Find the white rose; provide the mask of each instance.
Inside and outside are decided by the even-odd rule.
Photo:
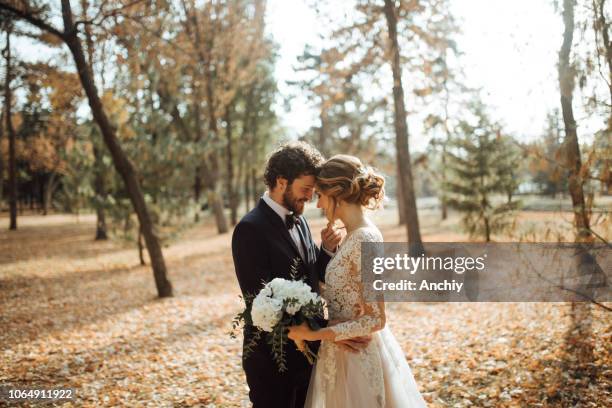
[[[265,331],[270,332],[272,331],[274,326],[278,323],[282,316],[282,301],[267,296],[266,297],[262,290],[256,297],[253,302],[251,313],[252,320],[254,325]]]
[[[277,308],[289,299],[295,299],[295,301],[285,307],[285,311],[292,316],[299,311],[302,307],[312,301],[316,302],[319,301],[319,297],[316,293],[312,291],[312,288],[302,281],[293,281],[280,278],[275,278],[264,287],[260,292],[258,296],[270,298],[275,301],[273,306],[263,306],[264,303],[269,301],[259,300],[258,303],[262,306],[258,306],[257,319],[261,326],[260,327],[268,329],[275,325],[280,318],[282,311],[277,311]],[[253,316],[254,323],[256,318]]]

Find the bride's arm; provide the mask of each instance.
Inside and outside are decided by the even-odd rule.
[[[372,333],[383,329],[386,323],[385,308],[384,300],[377,302],[364,302],[362,305],[364,310],[364,314],[357,318],[326,327],[333,333],[324,335],[331,337],[330,340],[338,341],[357,337],[366,336]],[[361,300],[363,301],[363,296]]]
[[[313,330],[305,323],[300,326],[290,327],[289,338],[297,340],[301,339],[309,341],[318,341],[322,340],[329,341],[339,341],[359,337],[366,336],[372,333],[383,329],[386,323],[385,310],[384,301],[378,302],[363,302],[364,313],[359,317],[317,330]]]
[[[362,336],[366,336],[376,331],[383,329],[386,323],[385,308],[384,301],[381,297],[374,302],[367,302],[364,294],[364,290],[361,278],[360,256],[349,256],[348,259],[351,259],[349,272],[345,290],[346,294],[357,295],[357,303],[353,306],[359,308],[360,312],[356,318],[345,321],[317,330],[311,330],[307,325],[297,326],[290,328],[290,338],[299,338],[310,341],[324,340],[331,341],[339,341]],[[360,242],[355,242],[354,251],[360,251]],[[354,252],[352,247],[351,253],[356,254]]]

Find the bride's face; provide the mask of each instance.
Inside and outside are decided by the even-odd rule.
[[[317,198],[317,208],[320,208],[324,210],[326,218],[331,222],[333,222],[338,218],[337,213],[334,212],[334,201],[327,195],[323,193],[319,190],[315,188],[315,194]]]

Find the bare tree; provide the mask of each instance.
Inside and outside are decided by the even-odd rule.
[[[408,240],[414,253],[421,254],[423,249],[420,231],[412,173],[408,139],[409,137],[406,119],[406,110],[404,102],[404,92],[402,84],[402,72],[400,62],[400,53],[397,35],[397,18],[394,0],[384,0],[384,9],[388,30],[388,56],[393,74],[394,120],[396,138],[396,149],[398,172],[398,184],[400,185],[401,195],[400,199],[404,201],[403,209],[405,213],[404,217],[406,224]]]
[[[4,163],[2,155],[0,153],[0,209],[1,209],[4,196],[3,186],[4,176]],[[5,124],[4,117],[5,114],[4,109],[5,107],[3,103],[2,107],[2,111],[0,113],[0,145],[4,135],[4,122]]]
[[[564,160],[569,171],[568,186],[574,212],[574,223],[576,230],[575,242],[587,242],[593,239],[589,224],[589,214],[585,204],[583,185],[584,181],[580,151],[577,136],[577,127],[573,112],[572,102],[575,83],[575,71],[570,61],[571,50],[575,25],[574,16],[575,0],[564,0],[562,13],[564,25],[563,41],[559,54],[559,64],[558,68],[562,111],[565,129],[564,152]],[[590,303],[571,302],[571,313],[572,327],[567,334],[567,343],[577,356],[578,360],[584,365],[593,361],[593,348],[590,340],[592,336]],[[580,270],[580,265],[576,265],[577,269]]]
[[[12,79],[11,54],[11,47],[10,42],[12,30],[12,25],[8,24],[6,28],[6,46],[3,52],[6,63],[5,88],[5,107],[4,111],[5,115],[6,127],[9,139],[9,195],[10,221],[9,230],[17,230],[17,184],[16,161],[16,154],[15,150],[16,138],[15,130],[13,126],[11,109],[12,99],[11,83]]]
[[[63,30],[58,29],[45,19],[42,7],[34,8],[26,1],[19,2],[3,0],[0,3],[0,10],[4,10],[44,31],[60,39],[69,49],[76,65],[80,80],[87,97],[93,116],[101,131],[105,143],[111,154],[115,168],[121,176],[125,184],[131,201],[140,223],[151,262],[157,290],[160,297],[172,296],[172,286],[167,277],[167,271],[159,240],[155,233],[153,223],[146,205],[135,167],[124,152],[117,138],[116,133],[107,115],[99,95],[90,69],[85,57],[80,38],[78,28],[74,20],[70,0],[61,0]]]
[[[562,45],[559,54],[559,64],[558,69],[559,73],[560,99],[565,129],[564,152],[566,165],[569,171],[569,190],[572,201],[576,231],[576,240],[580,242],[589,240],[592,236],[590,232],[589,217],[585,202],[583,186],[584,182],[580,151],[577,135],[577,126],[574,116],[572,102],[575,83],[575,71],[570,61],[570,56],[574,31],[574,0],[564,0],[563,5],[564,32]]]
[[[94,168],[94,179],[93,186],[97,198],[96,203],[96,225],[95,240],[108,240],[106,218],[103,202],[106,195],[105,184],[102,161],[102,153],[94,140],[93,147],[93,151],[95,163]],[[94,43],[91,30],[91,25],[87,24],[84,27],[84,32],[87,57],[87,61],[92,77],[94,77],[94,65],[93,61],[94,47]],[[86,13],[89,7],[89,0],[81,0],[81,4],[82,20],[88,19]],[[141,242],[139,240],[139,250],[141,246]],[[98,136],[92,134],[93,137]]]

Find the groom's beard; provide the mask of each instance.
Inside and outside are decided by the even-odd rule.
[[[298,215],[298,216],[302,214],[304,209],[305,202],[308,200],[304,199],[296,199],[292,193],[291,186],[289,186],[283,195],[283,206],[293,212],[293,214]]]

